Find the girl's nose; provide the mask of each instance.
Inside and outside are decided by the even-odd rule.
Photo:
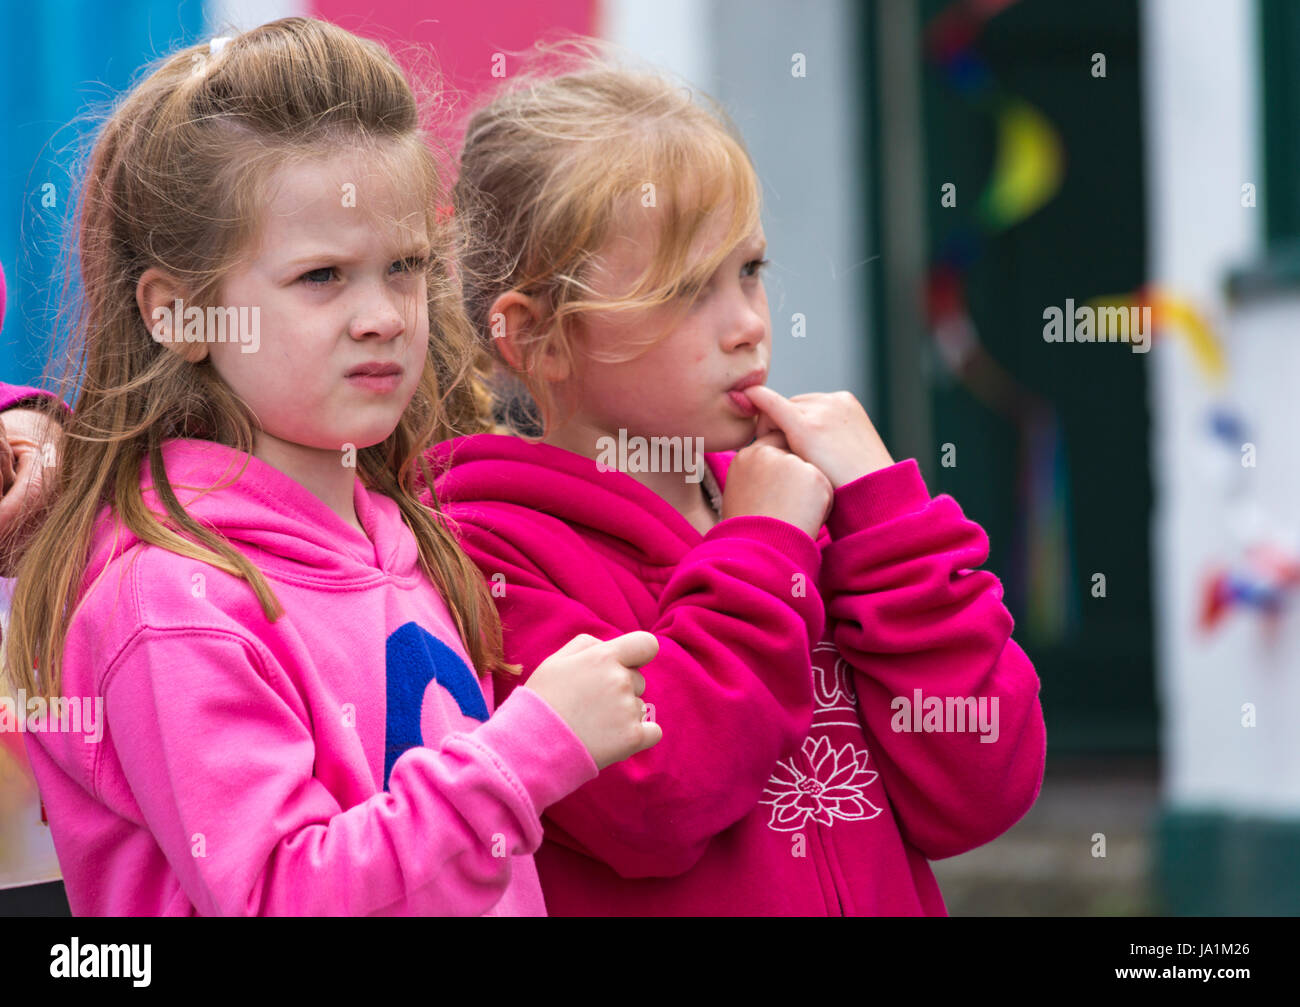
[[[377,338],[383,340],[389,340],[402,334],[405,329],[405,319],[391,293],[380,293],[369,298],[353,317],[350,326],[350,335],[355,339]]]
[[[763,341],[768,331],[768,321],[764,314],[742,294],[736,302],[736,307],[728,323],[725,349],[730,350],[746,346],[757,345]]]

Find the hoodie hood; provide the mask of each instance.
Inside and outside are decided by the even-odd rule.
[[[306,584],[363,584],[389,576],[402,579],[419,575],[418,548],[406,527],[396,502],[381,493],[367,489],[358,477],[354,479],[354,505],[365,535],[345,522],[311,491],[270,464],[226,446],[205,440],[174,438],[163,442],[162,452],[167,478],[183,508],[199,523],[222,535],[273,579]],[[105,507],[100,510],[85,580],[88,585],[108,564],[141,541]],[[145,506],[162,519],[166,515],[146,459],[141,464],[141,487]]]
[[[655,565],[676,563],[684,548],[694,547],[703,537],[680,513],[657,494],[626,473],[599,469],[595,460],[564,449],[507,435],[479,434],[442,442],[429,455],[439,503],[457,506],[457,516],[474,519],[476,501],[515,505],[553,515],[582,534],[591,532]],[[732,452],[704,454],[710,471],[721,487]]]

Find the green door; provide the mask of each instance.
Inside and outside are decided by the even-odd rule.
[[[1051,754],[1156,751],[1150,549],[1151,497],[1145,356],[1126,344],[1049,343],[1043,338],[1045,309],[1138,289],[1146,278],[1138,7],[1135,0],[1101,0],[1083,5],[1024,0],[989,21],[975,43],[1000,94],[1020,97],[1044,113],[1059,133],[1064,150],[1065,177],[1057,196],[1022,222],[980,240],[966,274],[970,315],[987,352],[1024,388],[1055,405],[1063,437],[1067,539],[1074,564],[1067,586],[1073,611],[1069,628],[1038,633],[1028,617],[1027,593],[1005,597],[1016,623],[1014,634],[1039,671]],[[934,358],[930,374],[918,376],[931,407],[931,454],[919,459],[932,491],[950,493],[987,532],[992,546],[987,568],[1012,587],[1017,522],[1017,480],[1021,478],[1018,425],[982,402]],[[974,208],[992,170],[997,138],[994,94],[985,88],[978,100],[955,90],[937,67],[922,67],[925,226],[930,257],[958,230],[978,230]],[[870,109],[890,100],[892,81],[876,78]],[[921,0],[922,27],[947,4],[946,0]],[[940,205],[944,183],[956,183],[957,206]],[[875,63],[876,34],[867,26],[867,47]],[[1094,76],[1097,52],[1105,56],[1105,77]],[[878,387],[877,403],[888,402],[892,390]],[[1104,597],[1096,596],[1097,574],[1104,575]],[[942,465],[945,444],[957,464]],[[877,374],[889,374],[889,366],[877,358]],[[891,195],[878,190],[875,204]]]

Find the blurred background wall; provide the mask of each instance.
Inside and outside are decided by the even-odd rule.
[[[396,46],[431,47],[462,108],[494,83],[492,59],[568,33],[606,36],[707,90],[725,102],[746,137],[764,186],[774,347],[772,385],[784,393],[848,388],[862,400],[897,458],[916,457],[932,491],[951,493],[990,536],[989,568],[1003,579],[1018,641],[1038,667],[1050,743],[1041,801],[1006,837],[935,867],[953,913],[1300,913],[1300,580],[1296,528],[1300,482],[1296,392],[1300,208],[1300,7],[1286,0],[958,0],[759,0],[487,0],[483,2],[117,3],[59,0],[30,8],[6,4],[0,44],[0,251],[12,288],[0,346],[0,376],[30,382],[44,364],[56,288],[50,287],[72,151],[88,127],[72,120],[125,87],[148,59],[174,46],[295,13],[317,15]],[[1055,342],[1046,338],[1050,312],[1111,306],[1150,311],[1149,353],[1128,342]]]

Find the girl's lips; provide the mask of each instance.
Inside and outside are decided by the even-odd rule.
[[[757,408],[743,391],[732,390],[727,392],[727,396],[740,412],[747,417],[754,417],[758,412]]]
[[[734,384],[727,390],[726,394],[741,414],[747,417],[754,417],[759,411],[744,391],[747,388],[765,383],[767,373],[766,368],[761,368],[750,372]]]
[[[380,393],[390,393],[398,387],[402,379],[402,374],[398,372],[384,374],[376,374],[358,373],[347,376],[347,381],[357,387]]]

